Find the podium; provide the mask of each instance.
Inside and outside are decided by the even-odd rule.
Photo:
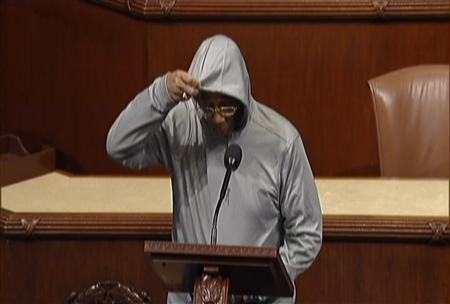
[[[217,245],[185,244],[155,241],[146,241],[144,249],[145,253],[150,256],[155,271],[170,291],[193,293],[193,304],[204,304],[208,303],[223,304],[230,303],[231,295],[251,295],[277,297],[291,297],[294,293],[294,286],[290,279],[276,248]]]

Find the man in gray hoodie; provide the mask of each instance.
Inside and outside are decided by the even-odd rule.
[[[107,149],[110,156],[130,168],[142,169],[157,164],[163,164],[170,170],[173,195],[173,228],[172,237],[174,242],[208,244],[210,240],[213,217],[224,174],[224,154],[229,144],[237,144],[242,148],[243,156],[239,168],[232,174],[224,202],[221,207],[217,225],[217,244],[277,247],[290,277],[293,281],[311,265],[320,250],[322,241],[322,214],[313,175],[298,131],[289,121],[273,110],[256,101],[252,96],[249,77],[243,56],[235,42],[226,36],[217,35],[204,40],[195,55],[188,72],[177,70],[158,78],[147,88],[135,97],[116,119],[108,134]],[[168,303],[190,303],[189,295],[169,293]],[[295,303],[295,298],[263,299],[264,303]]]

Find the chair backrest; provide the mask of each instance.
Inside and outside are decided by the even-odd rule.
[[[401,69],[379,76],[368,81],[374,105],[377,129],[381,175],[386,176],[409,177],[449,177],[449,65],[420,65]]]

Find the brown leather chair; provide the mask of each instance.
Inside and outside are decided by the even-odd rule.
[[[449,65],[420,65],[401,69],[379,76],[368,81],[374,103],[378,140],[381,175],[396,177],[449,177]]]

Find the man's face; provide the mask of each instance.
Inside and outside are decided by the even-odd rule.
[[[204,113],[208,123],[219,135],[230,136],[235,129],[238,123],[237,118],[242,110],[242,103],[231,97],[223,94],[212,92],[201,91],[199,95],[196,98],[200,107]]]

